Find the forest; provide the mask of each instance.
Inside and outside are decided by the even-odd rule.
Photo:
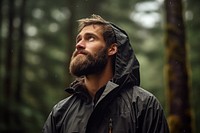
[[[75,40],[77,32],[77,20],[85,17],[89,17],[93,14],[97,14],[119,26],[127,32],[137,57],[140,63],[141,87],[149,91],[155,95],[161,103],[165,112],[171,133],[200,133],[200,106],[197,105],[200,98],[200,60],[200,47],[199,43],[200,33],[200,0],[101,0],[97,1],[91,0],[1,0],[0,3],[0,133],[34,133],[41,132],[44,123],[54,105],[59,101],[69,96],[64,90],[67,88],[74,79],[69,73],[68,67],[71,55],[75,47]]]

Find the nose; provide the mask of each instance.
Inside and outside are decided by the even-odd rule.
[[[84,49],[85,49],[85,42],[82,40],[80,41],[76,44],[76,48],[77,50]]]

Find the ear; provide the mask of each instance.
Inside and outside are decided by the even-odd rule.
[[[111,44],[111,45],[108,49],[108,56],[111,56],[117,53],[117,48],[118,50],[117,45],[118,44],[115,43]]]

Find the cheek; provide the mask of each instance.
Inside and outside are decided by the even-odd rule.
[[[85,49],[91,54],[94,55],[101,51],[103,50],[101,49],[105,49],[105,46],[103,45],[99,45],[98,47],[96,46],[97,47],[91,46],[87,48],[89,49]]]

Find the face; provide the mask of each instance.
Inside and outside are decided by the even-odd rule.
[[[70,66],[70,73],[75,76],[79,77],[81,76],[100,73],[105,67],[107,63],[108,59],[107,50],[106,44],[102,35],[102,31],[101,26],[97,25],[91,25],[84,27],[78,35],[76,41],[76,49],[73,54],[71,59]]]

